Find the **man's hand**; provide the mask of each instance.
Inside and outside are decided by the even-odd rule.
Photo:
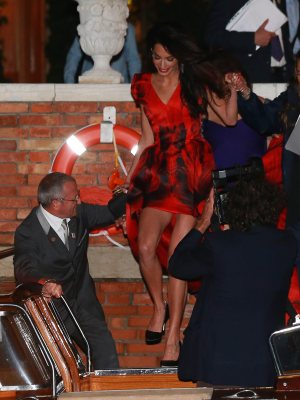
[[[61,297],[62,293],[63,295],[62,287],[61,285],[55,282],[46,282],[43,286],[42,290],[41,294],[42,292],[43,297],[48,298],[54,297],[57,298]]]
[[[235,90],[240,92],[242,94],[243,98],[247,100],[248,99],[250,98],[251,90],[242,74],[238,73],[239,74],[232,74],[235,75],[235,80],[234,82]]]
[[[196,229],[202,233],[203,233],[207,230],[211,223],[211,218],[213,214],[214,208],[214,191],[212,188],[207,199],[200,218],[197,221],[195,225],[195,229]]]
[[[121,193],[123,193],[127,194],[128,190],[129,184],[125,183],[124,184],[116,186],[113,190],[113,195],[117,195]]]
[[[265,28],[269,21],[269,19],[266,19],[257,30],[255,33],[254,37],[254,41],[257,46],[265,47],[268,46],[272,38],[276,35],[275,32],[272,32],[265,30]]]

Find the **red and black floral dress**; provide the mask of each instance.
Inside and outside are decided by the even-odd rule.
[[[144,150],[133,173],[128,193],[128,201],[129,209],[127,221],[128,238],[134,255],[137,256],[137,230],[136,217],[142,208],[151,207],[177,214],[197,215],[197,204],[206,197],[211,186],[211,171],[214,167],[213,157],[210,146],[201,133],[201,118],[196,119],[191,117],[187,107],[182,103],[180,83],[176,88],[168,102],[164,103],[157,94],[151,82],[152,74],[146,73],[135,75],[132,84],[132,96],[138,105],[142,105],[153,132],[154,143]],[[158,251],[162,263],[165,267],[168,241],[170,237],[170,227],[169,232],[165,234],[166,239],[162,238]]]
[[[214,165],[212,153],[209,145],[201,134],[201,121],[190,116],[188,109],[182,102],[179,83],[168,102],[164,103],[157,94],[151,82],[152,74],[139,74],[134,76],[132,84],[132,96],[138,105],[142,105],[153,132],[154,138],[154,143],[143,151],[133,174],[127,200],[130,204],[131,214],[146,206],[155,208],[177,214],[197,215],[197,204],[207,196],[211,181],[211,171]]]

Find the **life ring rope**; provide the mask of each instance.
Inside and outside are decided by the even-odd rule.
[[[111,237],[108,231],[106,230],[101,230],[97,233],[91,233],[88,235],[92,237],[103,236],[109,241],[116,246],[120,248],[125,250],[129,250],[129,247],[123,245],[111,238]]]

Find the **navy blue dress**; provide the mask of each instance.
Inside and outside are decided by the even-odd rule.
[[[240,119],[234,127],[224,126],[210,120],[203,120],[203,135],[210,144],[212,148],[216,166],[216,168],[227,168],[239,165],[246,165],[251,157],[262,157],[265,153],[267,149],[265,137],[254,130],[241,119]]]

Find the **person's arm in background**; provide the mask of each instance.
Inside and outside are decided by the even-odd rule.
[[[77,72],[81,61],[84,55],[84,54],[80,46],[80,44],[78,36],[76,36],[69,50],[66,58],[66,62],[64,68],[64,82],[67,83],[77,83],[76,80]]]
[[[239,81],[237,82],[238,98],[238,110],[244,121],[255,130],[260,133],[267,136],[274,133],[278,133],[282,131],[282,121],[279,113],[283,110],[284,105],[287,100],[287,91],[282,92],[280,95],[273,100],[262,101],[259,96],[252,92],[246,83],[243,77],[239,77]]]
[[[128,22],[127,34],[125,39],[124,50],[128,71],[130,81],[130,83],[135,73],[136,74],[141,72],[141,61],[140,56],[138,52],[135,33],[135,29],[133,25],[129,23]]]
[[[227,0],[214,0],[212,3],[210,15],[209,14],[205,36],[205,43],[210,48],[217,49],[221,48],[228,51],[249,54],[254,53],[257,45],[263,47],[268,45],[275,34],[264,29],[269,20],[264,21],[262,25],[258,28],[256,32],[247,32],[227,31],[226,26],[235,13],[243,6],[243,4],[232,12],[233,8],[230,8],[230,2]]]
[[[250,95],[249,99],[245,100],[241,95],[238,95],[238,110],[244,121],[248,125],[253,129],[258,132],[266,136],[275,133],[279,133],[281,129],[281,124],[277,105],[271,101],[264,104],[256,94],[252,92]]]

